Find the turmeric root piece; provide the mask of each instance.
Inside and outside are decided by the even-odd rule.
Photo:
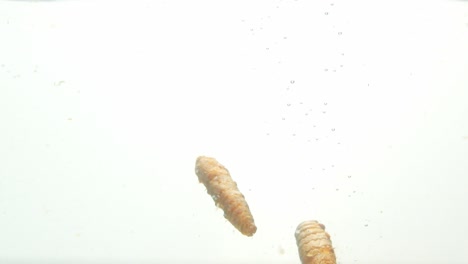
[[[314,220],[306,221],[299,224],[295,232],[295,235],[298,248],[299,254],[302,264],[336,264],[336,258],[332,244],[330,239],[330,235],[325,231],[325,226],[321,224]]]
[[[236,182],[233,181],[227,169],[213,158],[209,157],[201,156],[197,158],[195,171],[199,181],[205,185],[207,192],[213,199],[216,205],[224,211],[224,217],[237,229],[244,235],[249,236],[253,236],[257,229],[255,225],[254,220],[247,203],[242,193],[238,190]]]

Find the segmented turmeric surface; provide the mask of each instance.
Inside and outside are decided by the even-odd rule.
[[[330,236],[325,230],[325,226],[314,220],[306,221],[299,224],[296,230],[295,235],[298,248],[299,254],[302,264],[336,264],[336,258],[330,237]]]

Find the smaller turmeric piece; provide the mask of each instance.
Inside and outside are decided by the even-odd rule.
[[[239,190],[236,183],[231,177],[228,170],[215,159],[210,157],[201,156],[197,158],[196,163],[195,171],[199,181],[205,185],[208,193],[213,199],[216,205],[224,210],[224,217],[237,229],[244,235],[249,236],[253,236],[257,229],[255,225],[254,220],[247,203],[243,195]]]
[[[336,264],[336,258],[332,244],[330,239],[330,235],[325,231],[325,226],[321,224],[314,220],[306,221],[299,224],[295,232],[295,235],[298,248],[299,254],[302,264]]]

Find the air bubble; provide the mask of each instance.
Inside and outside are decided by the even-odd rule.
[[[216,203],[219,198],[219,195],[211,195],[213,200],[214,200]]]
[[[293,84],[295,83],[295,80],[291,80],[290,83]]]

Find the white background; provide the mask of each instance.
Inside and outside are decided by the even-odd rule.
[[[297,0],[255,1],[67,1],[0,1],[0,263],[300,263],[293,233],[300,221],[315,219],[324,224],[331,236],[339,263],[468,263],[468,71],[468,1],[441,0],[349,1],[334,0],[314,1]],[[250,205],[259,231],[251,238],[241,235],[225,219],[193,172],[197,155],[213,156],[228,168]]]

